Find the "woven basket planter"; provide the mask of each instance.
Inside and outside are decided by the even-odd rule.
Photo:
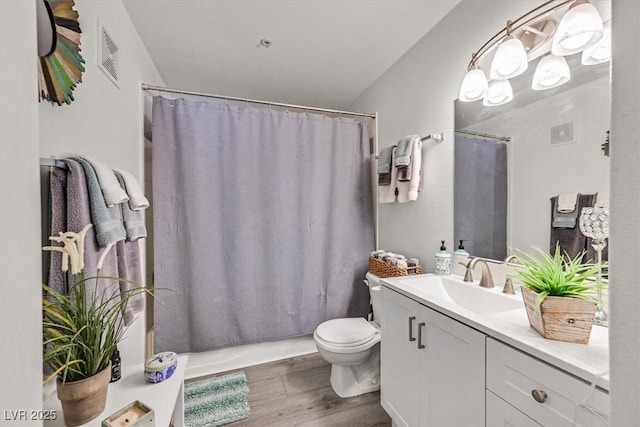
[[[530,325],[534,329],[545,338],[549,339],[582,344],[588,344],[596,309],[596,303],[589,301],[574,298],[547,296],[540,305],[540,311],[536,311],[535,304],[538,294],[522,286],[522,293]]]

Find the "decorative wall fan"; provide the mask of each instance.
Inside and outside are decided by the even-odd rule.
[[[82,74],[85,70],[84,66],[85,62],[80,53],[80,47],[81,29],[78,21],[79,15],[74,9],[75,4],[73,0],[37,0],[38,22],[38,78],[39,100],[45,99],[58,105],[69,104],[74,100],[72,93],[74,89],[82,80]]]

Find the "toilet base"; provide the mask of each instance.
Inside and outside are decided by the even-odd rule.
[[[333,389],[338,396],[342,398],[352,397],[366,393],[376,391],[380,389],[380,385],[379,370],[363,377],[360,381],[357,380],[355,375],[351,366],[340,366],[333,363],[331,370],[330,382]]]

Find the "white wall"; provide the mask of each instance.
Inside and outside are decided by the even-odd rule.
[[[536,1],[507,2],[503,1],[474,1],[464,0],[370,87],[350,108],[355,111],[376,111],[379,115],[379,148],[395,144],[403,135],[445,132],[445,141],[441,143],[428,141],[423,145],[424,163],[424,189],[417,201],[404,204],[383,204],[379,206],[380,234],[379,246],[384,249],[419,257],[430,272],[434,268],[434,257],[442,239],[446,240],[448,249],[454,251],[453,232],[453,157],[454,101],[458,96],[459,87],[472,53],[510,19],[525,12],[540,3]]]
[[[40,287],[40,210],[39,157],[76,152],[102,159],[105,163],[126,169],[141,177],[142,170],[142,102],[140,82],[163,85],[163,81],[148,55],[120,1],[76,1],[83,33],[81,46],[86,65],[83,81],[74,92],[75,102],[60,107],[37,101],[37,80],[35,8],[35,0],[0,0],[1,82],[1,207],[1,257],[0,278],[2,328],[1,357],[1,412],[13,410],[35,410],[41,407],[42,393]],[[96,66],[97,18],[104,22],[120,49],[121,71],[120,89],[115,88]],[[143,321],[137,321],[121,350],[123,363],[141,363],[144,357]],[[24,425],[40,425],[35,421],[27,420],[15,424]]]
[[[42,378],[40,288],[41,273],[40,256],[40,214],[38,144],[38,129],[37,80],[35,8],[34,1],[14,0],[0,0],[0,181],[0,242],[0,324],[2,328],[0,348],[0,413],[3,417],[2,425],[7,425],[10,421],[4,421],[5,411],[36,410],[41,409],[41,384]],[[26,426],[40,424],[27,418],[10,424]]]
[[[610,78],[607,76],[582,85],[468,127],[469,130],[513,138],[508,144],[509,176],[508,246],[524,251],[531,251],[533,246],[545,249],[549,246],[550,220],[550,198],[562,192],[576,191],[586,195],[609,190],[610,158],[604,155],[601,146],[610,127]],[[574,124],[574,143],[550,146],[550,127],[570,122]]]
[[[136,31],[121,1],[81,1],[75,2],[83,35],[81,45],[86,70],[82,77],[83,81],[73,92],[75,100],[71,105],[58,106],[42,101],[39,106],[40,155],[44,157],[55,156],[67,153],[80,153],[100,160],[108,165],[125,169],[135,174],[143,183],[143,137],[142,123],[143,106],[140,89],[141,82],[159,85],[164,84]],[[106,28],[119,50],[119,88],[113,85],[97,64],[98,23]],[[144,314],[127,330],[127,337],[119,348],[123,364],[142,363],[144,359]]]
[[[417,202],[401,205],[380,205],[380,247],[424,258],[428,268],[433,269],[433,257],[440,239],[447,239],[451,248],[453,228],[453,156],[454,102],[471,54],[508,21],[541,3],[525,1],[482,1],[464,0],[369,88],[349,109],[357,111],[378,111],[380,147],[392,145],[403,135],[416,133],[423,134],[445,131],[445,142],[426,144],[425,190]],[[614,55],[612,104],[613,108],[612,133],[620,145],[611,160],[612,214],[611,239],[618,242],[611,244],[611,281],[621,285],[612,287],[611,329],[612,395],[612,425],[639,425],[640,343],[640,278],[639,264],[640,254],[640,183],[638,168],[640,162],[638,90],[639,66],[638,44],[640,21],[640,3],[635,0],[615,0],[613,4]]]

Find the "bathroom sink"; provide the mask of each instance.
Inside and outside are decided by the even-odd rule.
[[[519,292],[515,295],[507,295],[501,292],[502,288],[497,286],[489,289],[480,287],[477,283],[469,283],[453,277],[444,277],[433,275],[424,275],[400,280],[398,283],[415,293],[435,302],[453,304],[465,310],[482,315],[489,315],[517,309],[521,309],[525,306]]]

